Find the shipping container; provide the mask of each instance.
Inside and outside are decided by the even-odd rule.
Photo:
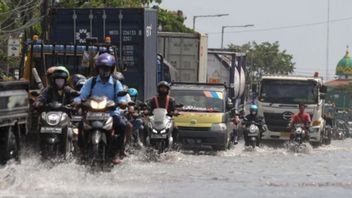
[[[175,67],[176,71],[176,77],[175,81],[182,82],[206,82],[207,66],[207,47],[208,39],[207,34],[195,33],[188,33],[166,32],[158,32],[158,37],[157,39],[158,43],[157,47],[158,53],[162,54],[168,62]]]
[[[110,36],[112,40],[111,44],[116,46],[117,57],[123,57],[119,59],[119,65],[126,68],[124,72],[126,80],[125,84],[138,89],[142,99],[146,99],[152,97],[156,92],[157,77],[156,79],[157,67],[156,39],[157,31],[157,13],[155,9],[137,8],[105,8],[83,9],[72,9],[56,8],[51,10],[49,17],[49,26],[46,34],[45,43],[62,44],[85,45],[88,37],[96,37],[99,43],[104,43],[105,36]]]

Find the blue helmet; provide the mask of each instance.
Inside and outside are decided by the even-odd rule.
[[[250,112],[258,112],[258,108],[257,105],[253,104],[250,106]]]
[[[138,93],[137,89],[133,88],[129,88],[128,91],[128,92],[131,97],[135,97],[139,94]]]
[[[109,67],[113,70],[116,64],[116,60],[114,56],[108,53],[104,53],[100,55],[99,55],[95,62],[95,65],[97,69],[100,67],[104,66]]]

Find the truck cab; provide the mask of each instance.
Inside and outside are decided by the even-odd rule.
[[[199,150],[206,150],[210,149],[217,150],[223,150],[227,149],[230,143],[230,136],[232,132],[230,109],[232,105],[228,100],[227,89],[224,84],[189,83],[172,83],[170,95],[175,98],[176,103],[184,105],[180,110],[180,115],[175,118],[175,124],[179,133],[179,139],[184,149]]]
[[[318,77],[288,76],[263,76],[259,85],[258,106],[259,108],[258,115],[264,118],[265,122],[268,126],[268,130],[263,135],[262,139],[267,140],[288,140],[290,132],[288,128],[288,125],[293,115],[298,112],[298,107],[299,103],[304,103],[306,107],[305,111],[309,113],[312,121],[310,131],[310,142],[313,144],[320,145],[323,141],[325,130],[325,121],[323,118],[324,95],[326,91],[326,87],[322,85],[322,80]]]

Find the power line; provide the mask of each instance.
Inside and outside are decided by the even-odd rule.
[[[347,18],[342,18],[326,21],[319,22],[313,23],[299,24],[295,25],[283,26],[274,27],[257,29],[246,30],[236,31],[230,31],[225,33],[237,33],[254,32],[259,32],[268,31],[279,30],[290,29],[306,27],[315,26],[326,24],[330,22],[331,23],[336,23],[338,22],[352,20],[352,17],[345,17]],[[221,34],[221,32],[217,32],[208,32],[208,34]]]

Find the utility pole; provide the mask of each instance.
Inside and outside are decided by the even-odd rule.
[[[48,1],[50,0],[43,0],[42,3],[41,12],[41,16],[45,16],[44,17],[41,23],[41,27],[42,33],[41,38],[42,40],[46,40],[46,34],[47,30],[48,22],[47,16],[49,7],[49,3]]]
[[[221,39],[221,49],[223,49],[224,37],[224,32],[225,28],[229,28],[240,27],[245,27],[243,28],[248,27],[252,27],[255,25],[253,24],[248,24],[244,25],[238,25],[226,26],[222,26]]]
[[[326,66],[325,77],[325,81],[327,81],[329,77],[329,42],[330,26],[330,0],[327,0],[328,5],[327,8],[327,30],[326,47]]]

